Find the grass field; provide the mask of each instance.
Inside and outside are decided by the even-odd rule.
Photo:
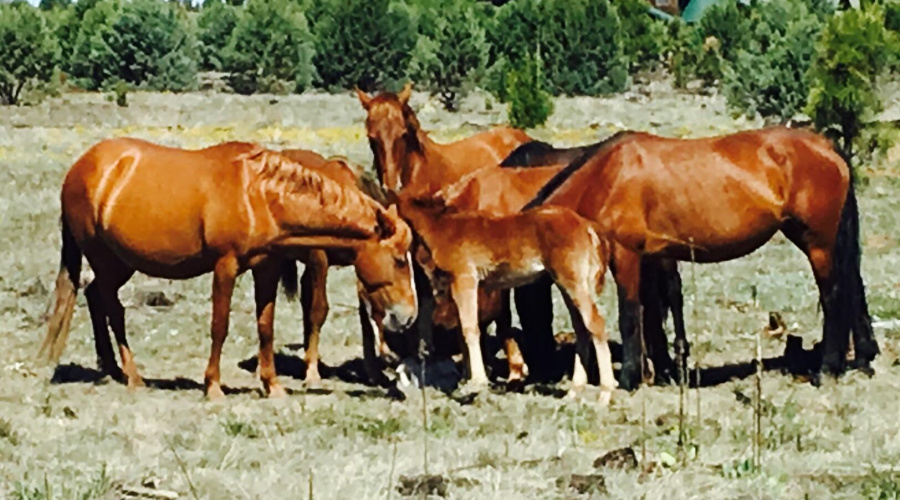
[[[120,109],[100,95],[67,95],[32,108],[0,108],[0,370],[0,498],[119,498],[128,487],[145,485],[189,498],[399,498],[399,476],[428,472],[445,476],[449,498],[577,498],[600,494],[567,489],[569,474],[603,474],[608,496],[615,498],[898,498],[900,494],[900,282],[895,271],[900,265],[900,152],[896,148],[882,164],[864,166],[868,183],[860,192],[864,246],[863,270],[881,349],[873,379],[854,372],[819,389],[776,372],[763,373],[762,467],[750,468],[754,385],[752,377],[689,391],[686,403],[688,444],[682,461],[678,449],[678,388],[665,387],[615,393],[610,408],[559,398],[558,391],[529,389],[519,395],[495,390],[464,403],[432,390],[427,393],[428,428],[422,429],[422,398],[415,393],[403,402],[387,398],[383,390],[330,377],[321,388],[306,390],[289,362],[281,366],[290,397],[275,402],[261,398],[255,374],[238,366],[257,351],[250,277],[243,276],[235,293],[230,334],[224,352],[222,382],[234,392],[222,403],[206,403],[200,386],[209,348],[210,276],[180,283],[137,276],[121,292],[131,344],[150,387],[131,393],[124,386],[96,376],[90,325],[84,298],[79,296],[69,345],[58,370],[34,361],[59,260],[59,187],[66,168],[95,141],[112,136],[130,135],[192,149],[225,140],[256,140],[275,147],[302,147],[345,156],[362,165],[371,164],[361,108],[352,94],[243,97],[202,93],[182,95],[131,94],[129,107]],[[704,368],[749,362],[755,355],[755,339],[772,310],[784,316],[790,333],[802,337],[807,348],[822,335],[817,293],[806,260],[780,235],[766,247],[744,259],[720,265],[683,265],[685,311],[694,360]],[[653,100],[641,93],[609,99],[560,99],[550,123],[533,135],[562,145],[587,144],[624,127],[675,136],[701,136],[760,126],[757,122],[729,117],[720,98],[677,94],[662,87],[652,89]],[[322,360],[333,368],[362,356],[352,269],[330,271],[331,312],[323,332]],[[458,114],[447,114],[422,94],[412,99],[423,125],[438,141],[452,140],[505,120],[501,106],[473,96]],[[595,458],[624,446],[646,454],[645,470],[594,469]],[[301,341],[299,305],[280,302],[276,326],[278,347]],[[612,331],[617,330],[614,294],[609,286],[600,300]],[[784,341],[763,337],[763,357],[780,356]],[[153,292],[163,292],[172,306],[149,307],[147,298]],[[557,295],[557,331],[571,328]],[[303,354],[283,348],[285,362]]]

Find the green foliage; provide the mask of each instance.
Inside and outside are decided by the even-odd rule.
[[[900,49],[896,33],[885,28],[885,10],[881,5],[865,3],[861,9],[851,9],[837,14],[830,19],[822,33],[811,70],[811,88],[807,111],[818,129],[832,138],[844,156],[849,159],[854,151],[854,143],[859,139],[867,121],[882,110],[882,103],[877,90],[877,84]]]
[[[347,89],[356,86],[369,92],[380,86],[392,86],[405,78],[412,50],[416,42],[416,29],[410,17],[409,11],[391,6],[389,0],[321,0],[328,7],[321,10],[315,26],[316,34],[316,52],[314,60],[318,73],[318,85],[328,89]]]
[[[122,3],[117,0],[100,0],[85,13],[72,51],[71,62],[71,71],[81,85],[90,90],[105,88],[121,80],[134,86],[157,90],[185,91],[196,86],[195,41],[190,31],[186,14],[178,4],[153,0],[132,0]]]
[[[545,123],[553,111],[553,103],[551,97],[544,89],[544,79],[542,73],[543,61],[538,54],[531,56],[527,56],[519,68],[511,70],[507,77],[507,93],[509,105],[509,121],[513,127],[521,129],[533,128]]]
[[[627,34],[623,39],[623,52],[631,70],[653,69],[660,63],[665,47],[667,28],[665,22],[654,18],[648,14],[646,0],[613,0],[620,19],[622,32]]]
[[[425,15],[421,24],[421,34],[413,52],[410,68],[410,75],[413,80],[421,83],[433,93],[437,95],[446,109],[452,111],[456,110],[458,99],[464,94],[467,86],[474,83],[484,72],[487,60],[487,45],[482,17],[471,0],[445,0],[434,4]]]
[[[259,92],[281,93],[292,91],[301,92],[311,85],[315,71],[312,62],[313,45],[304,14],[293,0],[250,0],[235,27],[224,54],[222,69],[230,73],[229,83],[236,92],[244,94]]]
[[[197,20],[198,36],[199,67],[204,70],[221,70],[223,66],[223,54],[225,49],[238,21],[238,12],[237,8],[220,0],[210,0],[205,3]]]
[[[770,0],[755,7],[750,18],[753,27],[750,36],[743,42],[747,45],[733,52],[733,59],[724,72],[723,90],[730,107],[741,113],[752,116],[758,113],[762,116],[784,122],[794,117],[804,109],[809,93],[809,82],[807,75],[815,53],[815,46],[809,40],[817,40],[823,27],[823,20],[813,12],[803,0]]]
[[[50,80],[60,55],[59,44],[52,30],[39,10],[25,3],[0,5],[0,104],[18,104],[24,90],[44,84]]]
[[[71,3],[70,0],[40,0],[39,5],[38,3],[40,9],[46,11],[61,9],[65,9],[69,7]]]

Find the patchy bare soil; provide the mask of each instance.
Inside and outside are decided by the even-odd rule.
[[[352,95],[242,96],[195,94],[130,94],[130,108],[118,108],[100,95],[67,95],[33,108],[0,108],[0,371],[0,498],[117,498],[125,487],[144,486],[175,492],[183,498],[394,498],[427,490],[400,478],[424,473],[423,442],[427,439],[427,473],[443,475],[428,486],[453,498],[586,498],[604,489],[613,498],[897,498],[900,461],[900,282],[895,271],[900,263],[900,154],[866,168],[868,183],[860,192],[864,242],[864,274],[882,353],[873,379],[856,372],[818,389],[774,371],[764,373],[763,462],[758,472],[749,467],[753,429],[753,379],[739,379],[688,392],[686,402],[687,447],[682,461],[677,447],[679,392],[676,387],[646,388],[634,394],[617,392],[609,409],[559,398],[562,386],[516,394],[496,390],[467,402],[428,391],[428,428],[423,430],[421,396],[396,402],[379,389],[349,381],[361,355],[352,270],[332,270],[328,289],[333,309],[324,328],[322,354],[328,367],[344,366],[318,390],[303,388],[299,352],[283,347],[301,341],[300,307],[282,301],[276,323],[282,379],[292,392],[284,401],[265,401],[253,373],[238,365],[256,354],[251,282],[244,276],[235,294],[231,331],[223,357],[223,382],[234,391],[223,403],[206,403],[200,385],[209,347],[210,278],[175,283],[138,276],[122,290],[132,346],[151,387],[132,393],[109,379],[97,380],[87,308],[80,296],[69,343],[59,370],[34,362],[59,258],[58,191],[65,170],[90,144],[109,136],[132,135],[172,145],[199,147],[225,140],[253,140],[280,147],[304,147],[369,165],[371,160],[363,130],[363,111]],[[720,265],[684,265],[686,315],[695,361],[703,368],[748,364],[755,354],[755,335],[765,326],[770,311],[780,312],[791,334],[802,336],[807,348],[820,337],[821,321],[812,275],[801,253],[779,236],[763,249],[742,260]],[[534,131],[534,136],[566,146],[594,141],[624,127],[675,136],[700,136],[759,126],[758,122],[730,118],[719,98],[677,94],[659,86],[650,97],[637,93],[612,99],[560,99],[548,127]],[[422,94],[412,100],[424,126],[439,140],[452,140],[505,120],[501,106],[473,96],[459,114],[447,114]],[[648,471],[593,466],[599,455],[630,446]],[[616,331],[615,296],[608,288],[600,299],[611,329]],[[780,356],[784,340],[763,337],[764,357]],[[162,292],[173,304],[154,307],[146,304],[151,292]],[[558,331],[571,329],[560,300],[556,302]]]

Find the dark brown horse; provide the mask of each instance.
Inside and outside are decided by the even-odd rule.
[[[62,189],[62,260],[55,290],[55,304],[42,350],[55,362],[63,351],[74,307],[83,255],[96,275],[86,292],[101,368],[113,374],[118,370],[107,329],[114,331],[129,388],[143,384],[126,338],[124,311],[117,292],[137,271],[151,276],[172,279],[187,279],[213,272],[212,348],[205,376],[206,395],[212,399],[222,397],[219,362],[228,327],[232,293],[237,276],[248,270],[253,272],[259,340],[259,370],[264,389],[271,398],[285,394],[274,373],[274,308],[281,263],[313,248],[340,249],[351,252],[358,279],[365,284],[367,299],[386,311],[385,328],[406,328],[416,317],[417,303],[412,283],[409,250],[412,234],[402,219],[356,189],[345,187],[272,151],[250,143],[227,143],[200,150],[170,148],[135,139],[124,138],[101,141],[82,155],[68,171]]]
[[[865,368],[880,351],[872,332],[860,270],[859,218],[850,168],[825,138],[808,131],[776,127],[700,139],[671,139],[644,133],[618,134],[591,154],[574,161],[548,183],[528,207],[545,204],[567,206],[595,223],[599,234],[612,242],[612,267],[624,306],[623,369],[619,380],[622,388],[636,388],[642,376],[643,352],[638,331],[641,259],[663,258],[700,262],[720,262],[744,256],[762,246],[779,230],[809,258],[819,290],[824,319],[822,372],[835,375],[844,372],[851,329],[853,333],[856,362]]]
[[[529,197],[518,206],[523,208],[549,179],[544,176],[548,173],[561,171],[563,167],[583,157],[590,157],[600,148],[617,137],[620,132],[606,140],[584,146],[558,148],[541,141],[534,141],[521,145],[504,160],[499,171],[484,170],[470,174],[468,183],[457,183],[453,192],[447,193],[448,204],[458,206],[461,201],[483,197],[482,206],[500,198],[507,202],[519,202],[522,196]],[[642,259],[640,275],[640,299],[643,314],[642,323],[645,345],[649,359],[647,378],[653,378],[656,384],[670,382],[677,374],[679,379],[684,370],[678,372],[669,353],[664,324],[671,309],[676,336],[676,351],[681,352],[682,366],[688,350],[678,339],[686,338],[683,316],[683,302],[681,281],[676,261],[669,259]],[[530,284],[515,289],[515,301],[524,332],[525,341],[522,347],[527,356],[528,352],[545,352],[553,347],[552,327],[553,313],[551,294],[551,279],[544,277]],[[620,317],[623,312],[624,301],[619,299]],[[621,329],[628,322],[619,322]],[[624,339],[626,332],[620,331]]]
[[[408,196],[428,196],[457,181],[465,175],[483,167],[496,166],[518,146],[531,140],[523,131],[506,127],[498,127],[455,142],[444,144],[433,141],[421,127],[415,113],[408,104],[412,89],[408,83],[399,93],[385,92],[373,97],[360,90],[356,91],[363,108],[367,111],[366,128],[374,158],[375,170],[386,191],[394,197],[402,193]],[[499,337],[504,339],[510,364],[510,380],[523,379],[525,368],[517,345],[512,339],[511,317],[508,291],[486,290],[482,288],[479,292],[479,313],[484,322],[496,322]],[[428,280],[416,265],[417,285],[423,310],[418,327],[420,334],[429,337],[431,325],[424,320],[430,317],[435,325],[452,328],[458,325],[456,307],[452,301],[433,300]]]

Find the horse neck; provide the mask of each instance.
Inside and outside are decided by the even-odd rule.
[[[403,188],[419,194],[434,193],[459,179],[463,175],[457,172],[454,164],[445,152],[444,145],[435,142],[424,131],[419,131],[417,137],[418,148],[408,151],[406,167],[408,171],[407,178]]]

